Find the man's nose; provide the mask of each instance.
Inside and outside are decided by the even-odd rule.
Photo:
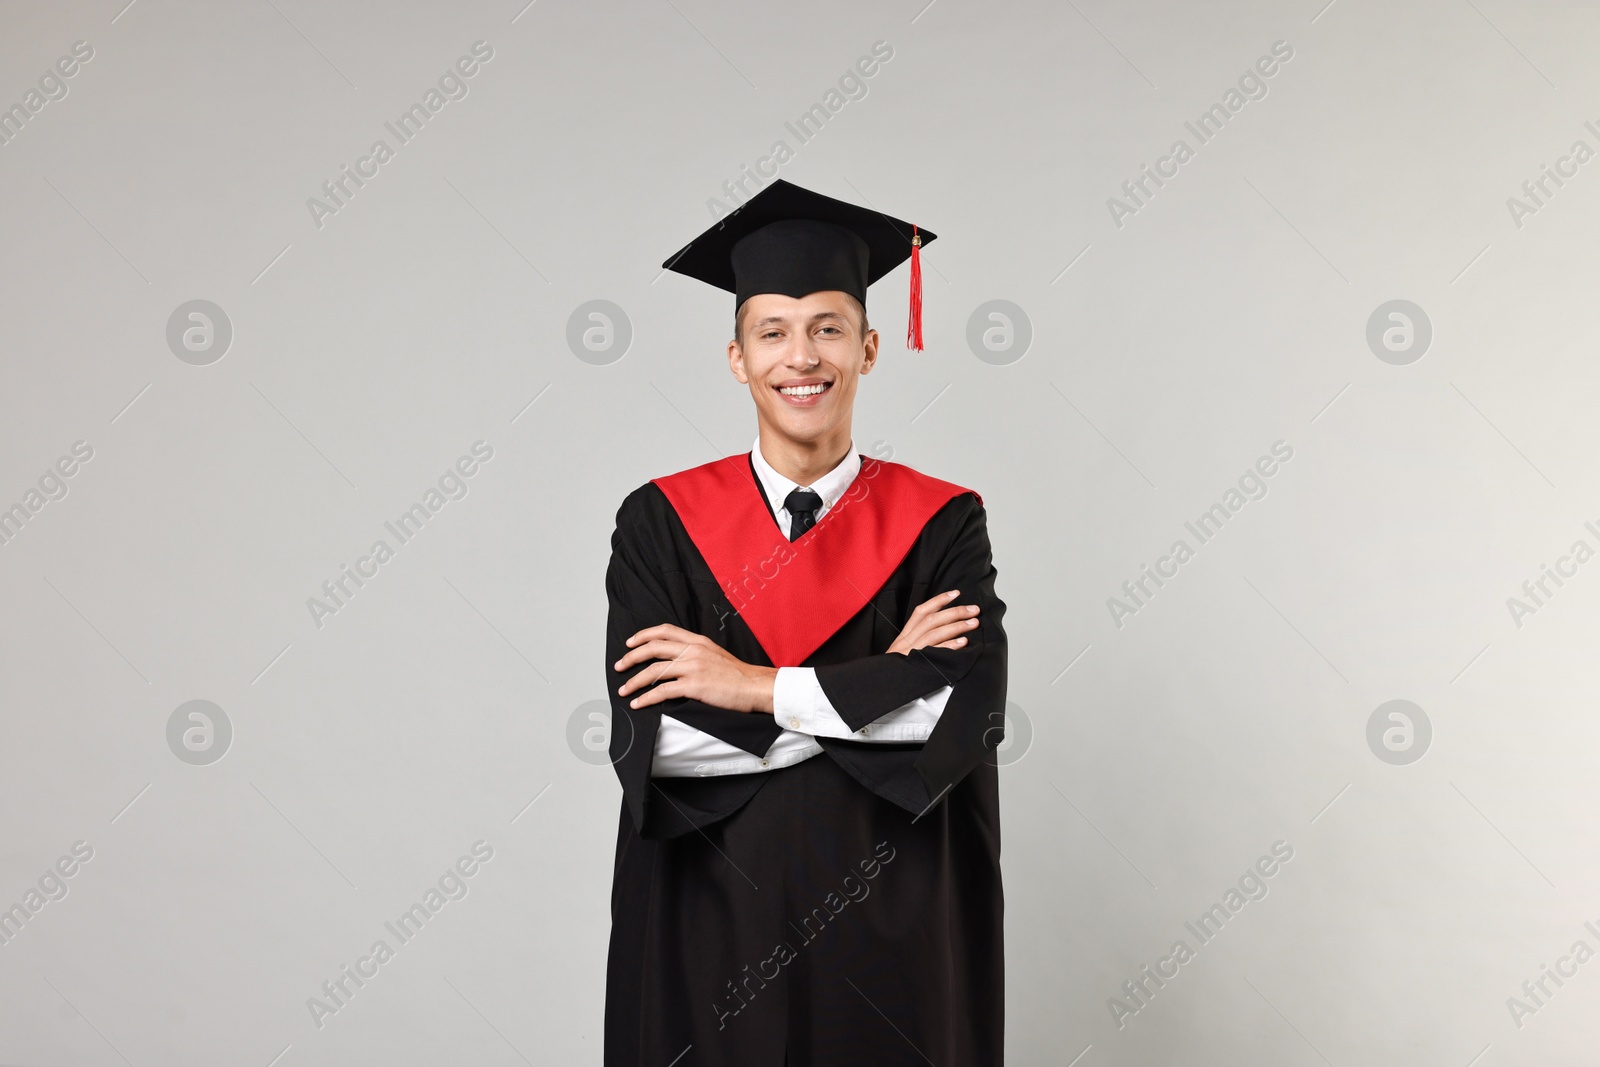
[[[787,354],[787,361],[789,366],[804,369],[812,368],[821,363],[816,351],[816,343],[813,337],[807,333],[798,337]]]

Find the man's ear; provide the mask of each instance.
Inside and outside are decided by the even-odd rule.
[[[860,374],[869,374],[875,365],[878,353],[879,333],[874,329],[869,329],[864,338],[864,359]]]
[[[738,381],[742,384],[748,384],[749,380],[744,368],[744,358],[738,340],[731,340],[728,344],[728,356],[730,369]]]

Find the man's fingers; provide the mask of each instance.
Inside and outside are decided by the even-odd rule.
[[[670,681],[657,686],[645,692],[641,693],[630,701],[630,707],[636,709],[652,705],[679,696],[681,687],[676,681]]]
[[[966,635],[976,628],[973,624],[976,620],[969,620],[933,628],[925,632],[917,641],[918,646],[937,645],[956,637]]]
[[[958,591],[951,591],[939,594],[917,605],[913,609],[908,624],[939,610],[949,604]]]
[[[633,648],[614,664],[614,670],[625,671],[635,664],[652,659],[674,659],[680,657],[690,647],[688,643],[662,637]]]
[[[961,647],[944,643],[973,628],[978,611],[976,605],[952,606],[952,601],[961,594],[959,590],[950,590],[939,594],[915,606],[909,619],[891,647],[891,651],[903,648],[911,650],[932,645],[943,647]]]
[[[933,613],[924,620],[924,625],[930,627],[947,625],[978,616],[979,612],[977,605],[961,605],[944,609]]]
[[[626,643],[630,648],[635,647],[644,642],[660,639],[672,640],[689,643],[695,638],[700,636],[674,624],[660,624],[638,631],[627,639]]]
[[[924,612],[918,616],[915,612],[905,628],[909,630],[925,630],[931,627],[943,625],[963,619],[976,617],[979,612],[978,605],[957,605]],[[924,604],[916,610],[920,612],[930,605]]]
[[[643,646],[639,649],[626,654],[612,666],[614,670],[620,672],[625,672],[640,663],[657,658],[672,658],[661,656],[658,652],[649,650],[654,647],[654,643],[650,646]]]
[[[920,612],[925,613],[935,611],[949,604],[954,597],[959,595],[959,590],[951,590],[939,594],[916,606],[913,610],[913,616]]]
[[[669,659],[653,663],[619,686],[618,694],[625,696],[667,679],[676,679],[682,677],[688,669],[681,659]]]
[[[941,612],[915,626],[908,626],[905,636],[913,647],[921,647],[932,644],[937,644],[958,635],[970,632],[976,628],[978,621],[975,616],[965,614],[964,609],[956,609],[953,615]]]
[[[638,662],[655,661],[622,684],[618,692],[623,694],[669,676],[677,676],[684,668],[685,655],[690,651],[689,647],[667,642],[653,642],[642,650],[634,650],[643,653],[637,656],[632,652],[618,663],[626,664],[618,670],[625,671]]]

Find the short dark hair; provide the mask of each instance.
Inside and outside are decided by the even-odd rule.
[[[860,325],[860,335],[863,340],[866,333],[870,329],[864,304],[851,294],[845,294],[848,302],[854,306]],[[748,303],[748,298],[736,309],[735,328],[735,341],[743,345],[742,335],[744,314]]]

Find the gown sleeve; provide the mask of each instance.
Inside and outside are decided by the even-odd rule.
[[[608,598],[605,680],[613,717],[609,753],[637,827],[645,827],[651,791],[651,767],[662,715],[668,715],[759,757],[765,754],[781,731],[768,715],[730,711],[682,696],[635,709],[628,704],[638,693],[622,696],[616,689],[653,663],[647,660],[619,673],[611,666],[628,652],[627,637],[646,627],[668,623],[692,630],[681,580],[675,588],[671,578],[683,576],[659,559],[666,536],[648,520],[652,512],[646,494],[661,491],[649,483],[630,495],[619,508],[605,584]]]
[[[896,708],[950,685],[951,691],[931,735],[911,762],[915,776],[884,761],[884,774],[893,773],[897,781],[882,794],[909,810],[919,803],[929,808],[969,773],[1002,742],[1007,682],[1007,642],[1002,621],[1006,606],[997,595],[985,510],[973,494],[965,494],[948,506],[962,509],[955,521],[956,533],[932,570],[927,593],[960,589],[954,604],[977,604],[980,608],[979,625],[969,632],[967,644],[957,649],[926,647],[905,655],[887,652],[816,668],[817,679],[841,719],[855,730]],[[856,751],[849,757],[857,774],[871,774],[871,760]]]

